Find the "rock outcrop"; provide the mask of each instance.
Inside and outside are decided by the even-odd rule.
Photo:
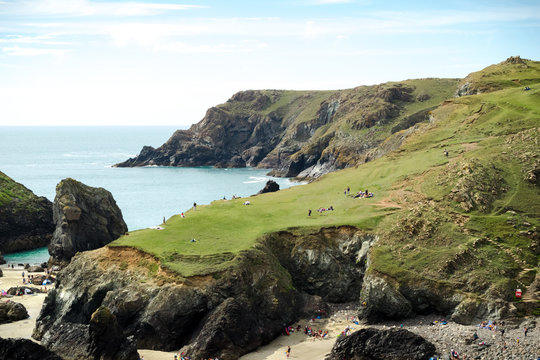
[[[326,358],[326,360],[396,360],[401,359],[422,360],[426,360],[435,354],[436,349],[434,345],[420,336],[404,329],[398,329],[380,330],[372,328],[364,328],[348,336],[340,337],[336,342],[331,352]]]
[[[10,338],[6,339],[0,338],[0,360],[63,360],[61,357],[50,351],[38,344],[28,339],[16,338]]]
[[[25,307],[21,304],[13,301],[7,302],[0,302],[0,324],[12,322],[21,320],[25,319],[29,316]]]
[[[0,251],[6,253],[28,250],[43,247],[48,245],[54,231],[54,226],[52,212],[52,203],[44,197],[39,197],[33,194],[31,190],[16,182],[0,171]]]
[[[53,210],[56,227],[49,248],[52,263],[66,264],[78,252],[90,250],[99,248],[111,242],[127,232],[127,226],[123,219],[122,214],[110,192],[102,188],[96,188],[88,186],[73,179],[64,179],[57,186]]]
[[[321,92],[281,91],[275,90],[247,91],[239,92],[224,104],[209,109],[202,120],[188,129],[176,131],[167,142],[158,148],[145,146],[137,156],[116,165],[120,167],[146,166],[150,165],[175,166],[259,167],[273,169],[272,175],[292,177],[318,177],[328,172],[371,160],[390,149],[386,140],[391,134],[382,128],[389,124],[398,122],[405,130],[413,120],[400,122],[400,115],[406,112],[409,105],[420,103],[419,108],[429,109],[454,92],[458,80],[442,79],[424,79],[418,81],[428,83],[437,82],[442,93],[426,93],[431,86],[423,86],[425,90],[419,90],[410,82],[381,84],[376,86],[364,86],[347,90]],[[426,116],[415,116],[414,121],[426,121]]]
[[[278,183],[272,180],[268,180],[264,188],[260,190],[257,194],[261,194],[266,193],[279,191],[280,187]]]
[[[60,344],[73,343],[72,338],[85,339],[90,336],[86,330],[94,312],[102,305],[110,310],[127,336],[133,336],[139,348],[150,348],[168,351],[181,349],[194,358],[218,357],[225,360],[234,359],[270,341],[283,332],[284,325],[289,325],[302,316],[316,316],[311,312],[315,303],[318,309],[326,307],[321,298],[329,300],[348,300],[357,298],[363,272],[362,249],[373,241],[373,237],[362,233],[351,227],[324,229],[307,237],[289,232],[269,235],[254,249],[240,253],[232,260],[236,265],[230,269],[206,276],[181,278],[163,268],[153,257],[130,248],[108,247],[76,255],[68,266],[59,274],[57,287],[49,292],[37,321],[34,336],[52,350],[59,351]],[[82,344],[72,344],[72,348],[84,349],[89,340],[81,340]],[[307,274],[322,275],[316,280]],[[289,246],[295,249],[291,254]]]

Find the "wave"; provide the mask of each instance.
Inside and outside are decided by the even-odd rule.
[[[250,176],[249,178],[250,180],[242,182],[245,184],[254,183],[259,183],[267,181],[270,178],[266,177],[256,177]]]

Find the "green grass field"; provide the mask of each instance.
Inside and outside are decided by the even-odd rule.
[[[472,288],[483,282],[493,283],[495,287],[512,287],[512,281],[523,267],[537,269],[539,257],[528,248],[532,241],[519,231],[540,226],[540,193],[538,187],[524,180],[524,172],[533,165],[538,156],[538,126],[540,122],[540,81],[529,83],[533,90],[525,92],[513,82],[504,89],[488,93],[451,99],[433,111],[433,123],[425,123],[397,150],[379,159],[351,168],[331,173],[309,184],[291,188],[274,193],[234,200],[220,201],[188,211],[184,219],[177,215],[167,220],[162,231],[149,229],[134,231],[114,242],[110,246],[131,246],[157,256],[162,265],[185,277],[219,272],[235,264],[235,254],[252,248],[263,235],[290,228],[312,230],[324,227],[350,225],[380,235],[381,239],[372,250],[372,269],[401,281],[410,281],[422,277]],[[469,183],[471,197],[482,196],[487,205],[466,210],[452,196],[453,188]],[[445,261],[460,256],[471,256],[471,261],[459,269],[440,273]],[[506,84],[501,74],[490,67],[484,73],[474,74],[469,77]],[[343,194],[348,185],[352,193],[368,189],[375,197],[367,199],[355,199]],[[493,195],[488,177],[493,173],[503,179],[503,189]],[[538,63],[532,62],[530,73],[518,73],[525,79],[536,78]],[[475,239],[487,237],[497,242],[474,245]],[[333,206],[336,211],[317,212],[317,208]],[[297,99],[297,93],[291,92],[281,99]],[[419,108],[411,107],[403,116],[416,112]],[[513,222],[509,220],[508,210],[515,213]],[[407,232],[409,224],[416,224],[417,228]],[[501,73],[509,66],[499,65]],[[507,70],[512,77],[519,72]],[[448,148],[449,156],[444,156],[443,150]],[[418,82],[416,92],[423,91]],[[516,263],[515,255],[524,262]],[[433,79],[431,86],[436,86],[437,80]],[[252,205],[242,205],[248,199]],[[482,169],[493,169],[484,174]]]

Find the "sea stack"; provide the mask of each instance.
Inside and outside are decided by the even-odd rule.
[[[0,171],[0,252],[7,253],[34,249],[47,246],[51,239],[54,228],[52,212],[52,203],[44,197],[38,197],[30,190],[21,184],[16,182]]]
[[[49,248],[49,252],[51,256],[50,262],[57,264],[67,264],[76,253],[99,248],[111,242],[127,232],[127,226],[123,219],[122,214],[111,193],[103,188],[93,188],[73,179],[69,178],[61,181],[56,188],[56,194],[53,206],[53,216],[56,227]]]

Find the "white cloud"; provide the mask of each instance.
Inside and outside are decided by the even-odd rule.
[[[57,41],[54,40],[55,34],[46,34],[44,35],[33,36],[15,35],[8,35],[4,38],[0,38],[0,43],[8,43],[29,44],[54,45],[73,45],[73,42]]]
[[[60,56],[66,54],[69,50],[65,49],[61,49],[39,48],[25,48],[17,46],[7,47],[2,48],[3,52],[10,56],[28,56],[51,55],[55,55]]]
[[[177,11],[203,8],[205,6],[185,4],[152,3],[138,2],[100,2],[88,0],[16,0],[4,4],[0,10],[0,14],[32,15],[70,17],[101,16],[112,16],[116,17],[129,16],[147,16],[158,15],[168,11]]]

